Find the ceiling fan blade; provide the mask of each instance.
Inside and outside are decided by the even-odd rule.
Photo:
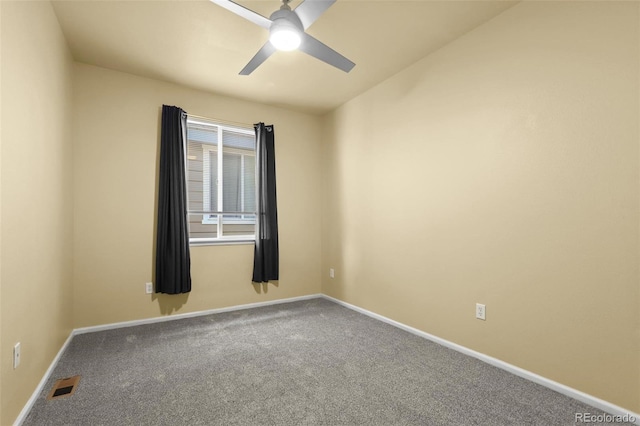
[[[328,8],[334,4],[336,0],[304,0],[299,6],[294,9],[295,12],[301,21],[305,30],[319,18]]]
[[[238,73],[241,75],[249,75],[270,56],[276,51],[276,48],[268,41],[256,54],[243,69]]]
[[[266,29],[270,28],[272,21],[265,17],[230,0],[209,0],[212,2],[256,24]]]
[[[308,34],[304,33],[302,42],[299,48],[299,50],[308,54],[348,73],[356,64],[345,57],[324,44]]]

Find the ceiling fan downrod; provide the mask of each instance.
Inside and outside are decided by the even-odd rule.
[[[281,5],[280,10],[291,10],[289,3],[292,1],[290,0],[282,0],[282,7]]]

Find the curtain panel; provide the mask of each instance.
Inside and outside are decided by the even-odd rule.
[[[182,109],[174,106],[163,105],[162,112],[160,158],[158,196],[156,258],[156,293],[177,294],[191,292],[189,236],[187,217],[187,190],[185,170],[185,155],[186,125],[187,115]]]
[[[279,279],[279,257],[277,211],[276,182],[274,141],[274,126],[262,123],[254,124],[256,139],[256,157],[257,193],[256,206],[257,210],[256,227],[256,235],[254,255],[253,282],[267,282]]]

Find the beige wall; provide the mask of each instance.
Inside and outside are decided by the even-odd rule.
[[[71,142],[72,60],[50,4],[46,2],[2,2],[1,35],[2,55],[1,91],[2,137],[0,204],[1,208],[1,311],[1,402],[2,410],[1,425],[12,424],[72,329],[72,161]],[[12,367],[12,346],[21,341],[23,359],[17,370]]]
[[[327,117],[328,142],[324,153],[326,182],[323,224],[323,292],[640,413],[639,272],[639,4],[628,2],[533,2],[520,4],[339,108]],[[487,321],[474,319],[475,302],[486,304]],[[336,279],[328,279],[329,267],[336,268]]]
[[[2,154],[2,107],[2,50],[2,44],[1,40],[2,36],[2,2],[0,2],[0,382],[2,377],[3,353],[4,347],[2,343],[2,274],[2,243],[1,245],[2,237],[2,199],[1,195],[2,191]],[[2,385],[0,384],[0,423],[3,419],[2,414],[3,412],[2,405]]]
[[[74,133],[74,326],[79,327],[236,305],[320,293],[321,219],[320,213],[321,161],[320,118],[283,109],[212,95],[170,84],[86,65],[75,64]],[[253,245],[191,247],[193,290],[188,296],[145,295],[144,283],[153,279],[153,265],[160,112],[162,104],[177,105],[192,114],[247,124],[262,121],[275,124],[280,234],[281,274],[279,283],[259,286],[252,285]]]

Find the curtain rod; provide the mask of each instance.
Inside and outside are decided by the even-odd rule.
[[[253,130],[253,125],[251,124],[236,122],[231,121],[227,120],[223,120],[215,118],[208,117],[187,113],[187,117],[192,117],[197,119],[201,119],[214,122],[216,123],[233,125],[234,126],[241,127]]]

